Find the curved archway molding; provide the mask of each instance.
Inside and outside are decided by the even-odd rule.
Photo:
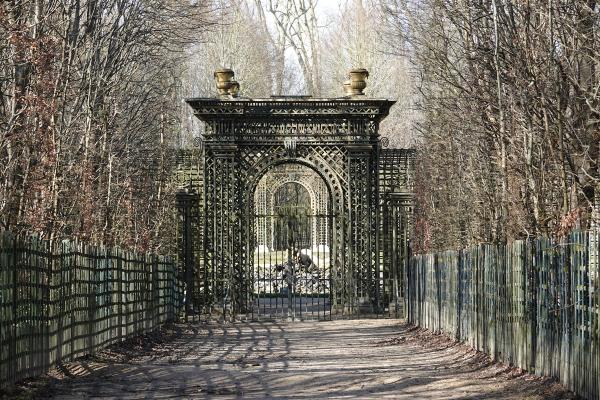
[[[260,180],[255,190],[254,199],[255,215],[275,215],[275,193],[283,186],[294,183],[302,186],[310,194],[310,213],[314,216],[326,216],[329,212],[329,194],[328,189],[322,178],[313,170],[301,164],[281,164],[267,172]],[[257,249],[263,252],[273,248],[275,240],[274,220],[263,219],[257,222],[256,237]],[[329,245],[327,218],[312,218],[311,249],[321,251],[328,250]]]

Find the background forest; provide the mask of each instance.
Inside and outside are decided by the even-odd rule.
[[[8,0],[0,3],[0,226],[2,230],[39,232],[43,237],[57,239],[74,236],[94,242],[160,252],[170,252],[175,229],[171,178],[177,149],[190,147],[201,130],[182,98],[214,95],[212,72],[220,66],[232,67],[242,88],[241,96],[259,97],[284,94],[310,94],[323,97],[339,97],[347,69],[361,66],[371,71],[366,94],[399,101],[380,129],[394,147],[415,147],[418,151],[416,190],[415,249],[419,251],[461,247],[474,242],[497,242],[540,234],[560,235],[575,227],[587,228],[591,224],[594,194],[600,192],[599,17],[596,1],[546,0],[346,0]]]

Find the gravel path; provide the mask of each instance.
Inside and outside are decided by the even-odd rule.
[[[491,362],[483,356],[437,336],[429,335],[392,320],[361,320],[355,321],[285,323],[268,322],[258,323],[176,325],[154,335],[125,343],[94,356],[65,365],[55,373],[41,393],[41,398],[75,399],[90,398],[100,399],[249,398],[315,399],[322,398],[355,399],[558,399],[574,398],[559,385],[549,380],[536,378]]]

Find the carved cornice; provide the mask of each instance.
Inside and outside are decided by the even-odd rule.
[[[309,117],[318,119],[323,117],[340,119],[346,119],[354,117],[367,118],[377,122],[387,116],[390,108],[396,102],[382,99],[350,99],[346,98],[332,99],[319,99],[297,98],[246,99],[189,98],[185,100],[194,110],[196,116],[204,121],[222,120],[224,116],[227,120],[240,118],[245,119],[261,119],[268,117],[271,122],[273,118],[290,120],[296,117],[304,118]]]

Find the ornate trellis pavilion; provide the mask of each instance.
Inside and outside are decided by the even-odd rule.
[[[238,317],[282,316],[301,317],[334,318],[338,316],[397,313],[402,302],[403,268],[406,259],[411,210],[411,185],[413,151],[382,149],[382,141],[378,133],[379,124],[387,115],[394,101],[367,98],[359,93],[341,98],[275,97],[262,99],[238,98],[223,90],[219,98],[192,98],[186,100],[205,127],[201,156],[194,160],[188,155],[182,155],[180,181],[189,180],[199,194],[198,214],[194,221],[198,233],[194,239],[195,257],[182,257],[189,268],[194,267],[195,284],[192,296],[197,309],[210,313],[222,313]],[[274,214],[274,192],[289,182],[301,186],[309,193],[311,244],[325,255],[312,253],[313,259],[318,260],[312,279],[300,290],[300,279],[291,281],[273,275],[300,250],[290,239],[287,257],[271,253],[267,262],[258,253],[273,251],[274,219],[285,218],[289,227],[295,217]],[[300,306],[291,293],[299,296]]]

